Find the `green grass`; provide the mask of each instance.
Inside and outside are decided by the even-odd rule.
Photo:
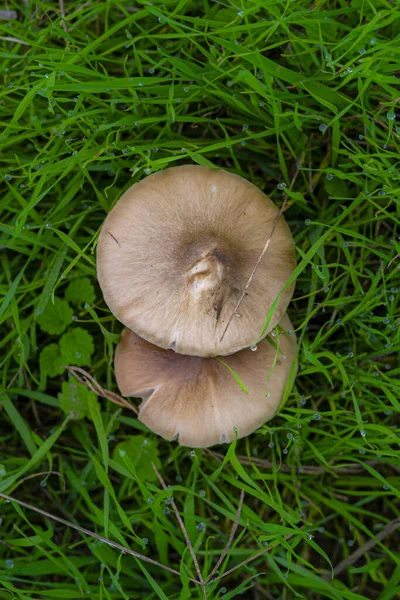
[[[0,599],[177,599],[202,598],[391,600],[400,595],[399,517],[400,513],[400,347],[399,324],[400,255],[399,64],[400,2],[385,0],[269,0],[85,1],[7,1],[4,8],[17,11],[17,20],[0,20],[1,67],[0,324],[1,403],[0,408],[0,492],[109,539],[127,551],[10,501],[0,500]],[[113,203],[130,185],[152,171],[187,162],[210,164],[236,172],[260,186],[280,206],[289,194],[285,216],[295,237],[299,264],[296,292],[289,311],[299,339],[299,371],[293,392],[278,415],[255,434],[233,445],[195,452],[164,441],[146,430],[133,414],[81,386],[60,367],[67,362],[88,369],[103,388],[116,391],[111,357],[121,328],[104,304],[95,275],[95,246],[100,226]],[[200,579],[174,512],[174,497],[205,581],[226,547],[244,489],[244,498],[233,540],[214,580],[205,589],[189,580]],[[153,462],[171,490],[165,490],[151,466]],[[138,552],[173,570],[138,559]]]

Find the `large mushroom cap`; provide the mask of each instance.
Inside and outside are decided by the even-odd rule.
[[[107,304],[121,322],[146,340],[163,348],[172,348],[178,353],[199,356],[212,356],[229,354],[251,345],[259,338],[269,309],[295,268],[294,240],[282,216],[273,234],[269,247],[239,308],[222,340],[221,336],[265,244],[272,231],[278,210],[271,200],[254,185],[234,174],[201,166],[187,165],[164,170],[149,176],[129,189],[116,204],[105,220],[98,242],[97,261],[98,278]],[[267,333],[281,320],[293,293],[293,284],[281,294]]]
[[[179,355],[171,350],[162,349],[147,342],[128,329],[124,329],[116,351],[115,362],[116,379],[121,393],[125,396],[139,397],[143,400],[139,408],[139,419],[152,430],[167,440],[177,439],[181,445],[192,447],[205,447],[232,441],[235,436],[235,427],[239,438],[248,435],[272,417],[280,407],[285,391],[290,391],[295,372],[296,343],[294,333],[290,336],[282,333],[274,337],[263,338],[256,350],[246,349],[224,358],[224,364],[216,358],[207,358]],[[228,368],[233,370],[248,390],[248,395],[243,391]],[[281,324],[285,331],[292,328],[289,318],[285,315]]]

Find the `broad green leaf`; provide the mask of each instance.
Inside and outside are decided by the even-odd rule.
[[[125,453],[128,456],[134,465],[137,476],[142,480],[147,481],[155,481],[157,477],[152,467],[152,462],[159,470],[161,467],[161,462],[159,458],[159,452],[156,443],[152,440],[140,435],[132,436],[129,440],[119,443],[114,450],[114,458],[116,462],[125,467],[123,457]]]
[[[95,290],[89,278],[83,277],[72,281],[68,286],[65,293],[65,298],[72,304],[77,306],[81,306],[87,303],[93,303],[95,300]]]
[[[77,365],[75,366],[90,365],[91,361],[91,357],[94,351],[94,345],[92,336],[84,329],[78,327],[69,331],[62,336],[60,342],[61,353],[64,360],[64,364]]]
[[[88,405],[91,398],[96,399],[95,394],[82,384],[73,379],[62,383],[62,392],[58,394],[61,409],[73,419],[78,420],[84,418],[88,413],[89,407]]]
[[[37,316],[37,321],[42,331],[54,335],[62,333],[72,321],[73,312],[68,302],[65,300],[56,297],[53,303],[49,302],[43,312]]]
[[[61,354],[60,346],[57,344],[50,344],[44,348],[40,354],[39,360],[40,370],[42,375],[48,375],[51,377],[55,377],[63,372],[62,366],[64,365],[65,361]]]

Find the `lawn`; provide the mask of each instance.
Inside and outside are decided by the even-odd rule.
[[[388,0],[185,0],[71,1],[6,0],[0,10],[1,101],[0,290],[0,599],[205,599],[394,599],[400,597],[400,299],[400,125],[399,93],[400,3]],[[115,405],[113,355],[122,327],[106,306],[96,279],[96,244],[101,225],[116,200],[133,183],[165,167],[190,163],[219,167],[238,174],[259,186],[283,210],[296,242],[298,283],[289,311],[299,343],[297,380],[278,415],[249,437],[205,450],[186,448],[153,435],[128,407]],[[63,368],[64,364],[82,368],[96,380],[94,393]]]

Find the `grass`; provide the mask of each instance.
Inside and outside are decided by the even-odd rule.
[[[399,3],[384,0],[210,1],[7,1],[4,6],[18,17],[0,20],[1,74],[0,317],[1,329],[0,492],[73,524],[78,530],[12,501],[1,500],[0,599],[177,599],[202,598],[390,600],[400,595],[399,519],[400,509],[400,383],[399,290],[400,286],[399,117]],[[297,288],[289,311],[300,342],[299,371],[293,392],[278,415],[255,434],[234,444],[196,452],[164,441],[146,430],[133,414],[86,389],[60,367],[67,362],[88,369],[103,388],[116,391],[111,358],[121,327],[106,308],[96,281],[94,255],[99,228],[114,201],[134,182],[163,167],[190,162],[219,166],[246,177],[267,192],[280,207],[288,194],[285,216],[295,237],[298,255]],[[206,581],[226,547],[226,556],[206,588],[190,581],[199,579],[191,554],[196,554],[202,579]],[[178,510],[193,548],[188,546],[174,511]],[[172,569],[138,559],[138,553]]]

